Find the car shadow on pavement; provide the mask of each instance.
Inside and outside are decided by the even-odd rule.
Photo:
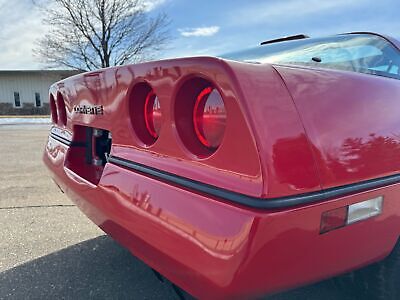
[[[361,298],[356,296],[352,290],[351,284],[345,288],[338,288],[333,282],[333,280],[327,280],[315,284],[303,287],[279,294],[264,298],[266,300],[293,300],[291,299],[300,300],[358,300]]]
[[[162,283],[157,279],[152,270],[107,236],[101,236],[80,243],[31,261],[0,273],[0,299],[112,299],[177,299],[170,285]]]
[[[152,270],[107,236],[100,236],[36,259],[0,273],[0,299],[118,299],[178,299],[170,284],[161,282],[157,279]],[[266,298],[273,300],[298,299],[353,299],[343,291],[338,291],[328,280],[311,286],[302,288]]]

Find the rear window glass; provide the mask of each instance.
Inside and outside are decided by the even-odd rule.
[[[352,34],[350,35],[341,35],[324,38],[310,38],[299,40],[281,42],[273,44],[268,44],[253,48],[220,56],[223,58],[252,63],[290,64],[299,65],[305,65],[344,70],[383,76],[400,79],[400,54],[399,50],[386,40],[378,36],[370,34]]]

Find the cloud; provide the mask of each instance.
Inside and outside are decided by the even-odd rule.
[[[187,37],[191,37],[196,36],[194,37],[205,36],[212,36],[216,34],[219,31],[220,27],[216,26],[211,26],[207,27],[202,27],[192,28],[178,29],[178,30],[182,36]]]
[[[36,69],[41,66],[33,56],[32,50],[35,46],[35,41],[45,33],[46,29],[41,22],[41,15],[34,7],[30,1],[18,1],[12,2],[4,1],[0,1],[1,10],[0,11],[0,41],[2,45],[0,60],[0,69]]]
[[[0,66],[0,70],[19,69],[39,69],[47,67],[40,62],[39,58],[35,57],[32,50],[36,47],[36,42],[48,32],[48,28],[42,24],[42,13],[33,4],[31,0],[24,0],[14,1],[0,0],[0,41],[1,45]],[[145,10],[150,11],[155,9],[170,0],[144,0],[142,4],[146,5]]]
[[[164,4],[168,0],[144,0],[143,3],[143,4],[145,11],[150,11],[155,9]]]

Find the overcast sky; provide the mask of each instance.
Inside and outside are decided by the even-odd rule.
[[[398,15],[400,4],[399,0],[242,0],[155,0],[150,13],[166,12],[172,20],[171,31],[174,38],[164,52],[160,53],[160,58],[183,56],[220,54],[256,45],[263,40],[294,34],[303,33],[313,36],[317,36],[354,31],[374,31],[400,38],[400,19]],[[44,68],[33,55],[32,51],[35,41],[45,33],[45,29],[41,23],[41,15],[33,6],[31,0],[0,0],[0,69],[37,69]]]

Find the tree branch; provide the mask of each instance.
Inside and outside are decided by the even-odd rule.
[[[151,56],[155,52],[160,50],[169,39],[169,19],[162,14],[152,18],[144,10],[144,0],[37,0],[33,0],[45,13],[44,23],[49,26],[49,33],[39,40],[34,53],[50,66],[62,66],[71,68],[91,70],[112,65],[119,65],[131,62],[136,62]]]

